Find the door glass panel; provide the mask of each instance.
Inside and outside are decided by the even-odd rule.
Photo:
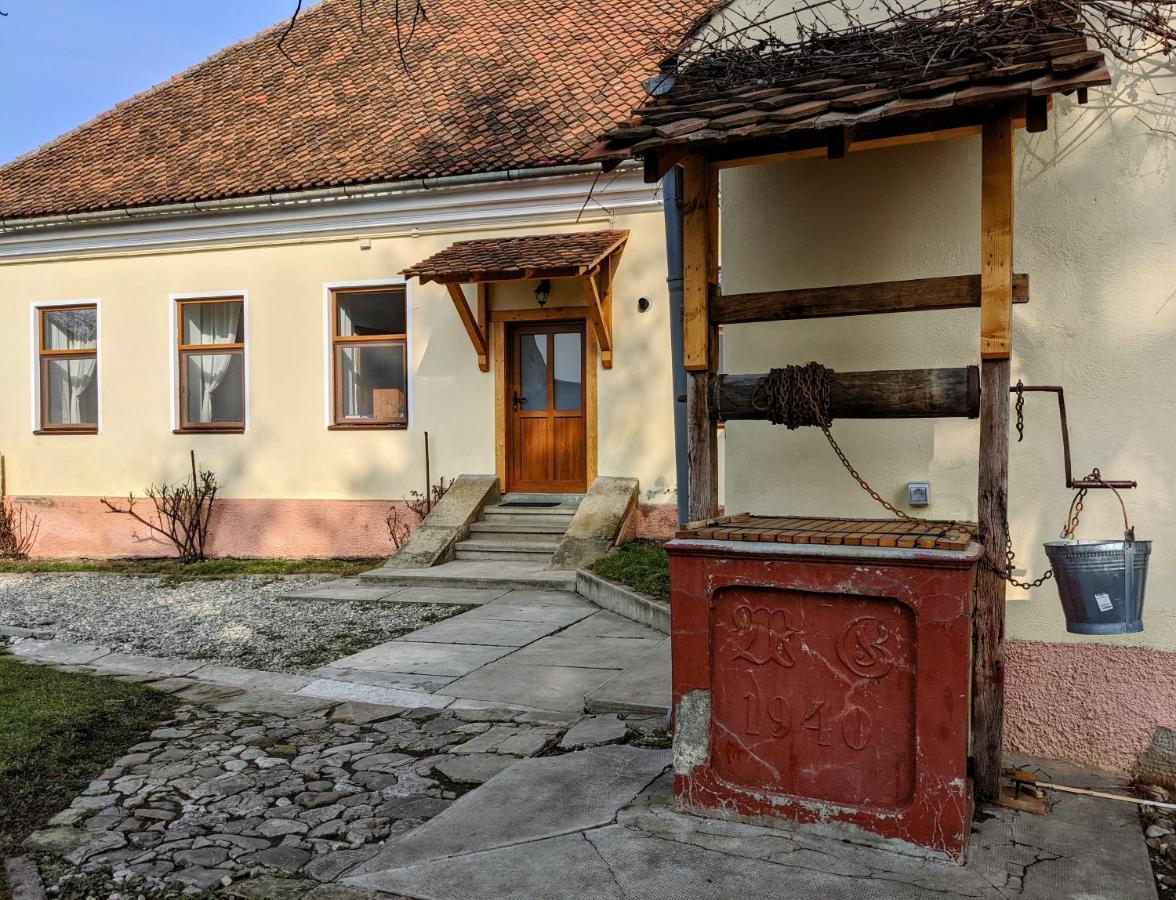
[[[581,409],[582,385],[582,335],[576,332],[554,334],[554,381],[555,409],[561,411],[577,411]]]
[[[547,334],[520,334],[520,410],[525,411],[546,411],[548,407],[547,389],[548,355]]]

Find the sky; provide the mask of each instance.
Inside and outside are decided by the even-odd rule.
[[[297,0],[31,0],[0,0],[0,9],[8,14],[0,19],[0,165],[72,129],[127,98],[162,81],[224,47],[290,16]]]

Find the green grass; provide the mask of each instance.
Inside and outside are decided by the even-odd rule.
[[[654,600],[668,603],[670,598],[669,567],[668,555],[661,543],[645,540],[636,540],[625,544],[591,566],[590,570],[604,579],[624,585]]]
[[[177,701],[137,685],[102,678],[62,673],[46,667],[27,665],[0,654],[0,859],[13,854],[27,835],[40,828],[127,749],[168,718]]]
[[[245,575],[275,575],[330,574],[345,576],[355,575],[379,566],[386,561],[382,558],[270,559],[246,559],[222,558],[187,564],[174,559],[115,559],[111,560],[69,559],[0,560],[0,574],[23,573],[103,573],[133,576],[168,576],[179,580],[224,578]]]

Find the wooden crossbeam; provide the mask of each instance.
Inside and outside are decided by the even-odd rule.
[[[705,159],[699,156],[689,156],[683,162],[682,226],[683,230],[683,298],[684,366],[688,371],[705,371],[708,367],[708,354],[710,341],[709,300],[712,282],[711,277],[712,205],[715,201],[711,191],[712,173]]]
[[[478,363],[480,370],[484,372],[489,371],[489,354],[487,337],[479,322],[475,317],[460,286],[456,284],[448,284],[446,286],[478,357]]]
[[[921,311],[981,307],[981,275],[963,275],[849,285],[715,296],[711,304],[711,321],[716,324],[726,324]],[[1012,303],[1027,303],[1029,299],[1029,277],[1024,274],[1015,274],[1012,283]]]

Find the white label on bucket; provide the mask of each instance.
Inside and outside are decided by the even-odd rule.
[[[1095,600],[1101,612],[1107,612],[1113,610],[1113,603],[1109,595],[1105,593],[1099,593],[1095,595]]]

